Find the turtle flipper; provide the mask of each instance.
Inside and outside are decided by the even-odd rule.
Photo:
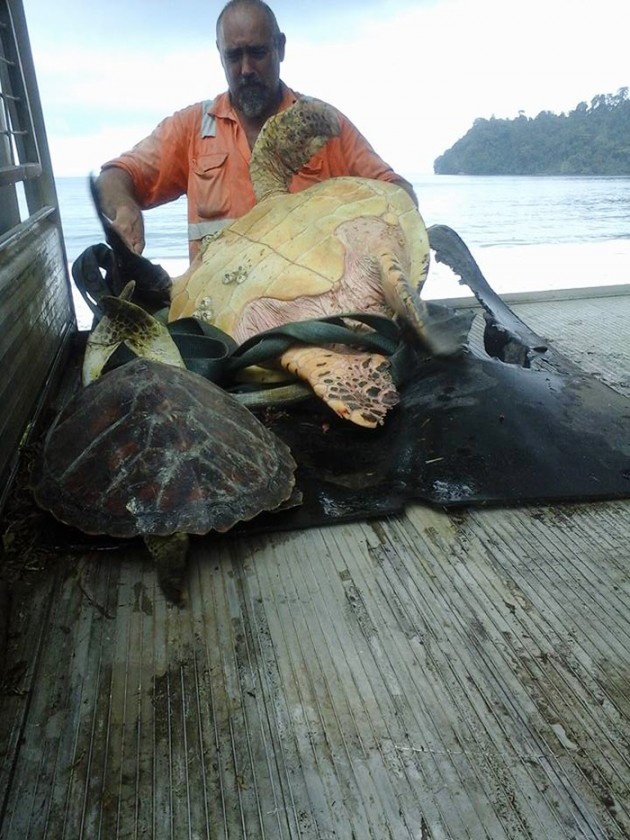
[[[387,411],[398,403],[399,396],[391,375],[389,361],[378,353],[346,353],[309,345],[294,345],[284,352],[280,359],[281,365],[295,375],[309,383],[316,395],[341,417],[361,426],[372,428],[383,423]]]
[[[167,600],[181,607],[185,602],[183,591],[187,565],[187,558],[189,546],[189,535],[180,531],[166,536],[150,535],[144,535],[144,541],[155,563],[160,586]]]
[[[433,355],[442,356],[450,356],[460,352],[463,346],[467,333],[459,319],[451,310],[441,307],[436,311],[419,296],[418,292],[411,284],[395,255],[386,251],[378,256],[381,270],[383,294],[386,302],[393,311],[407,326],[412,336]]]
[[[270,193],[277,191],[287,192],[292,175],[299,171],[330,138],[340,134],[339,119],[334,109],[325,103],[308,97],[302,97],[291,107],[266,122],[257,139],[253,149],[250,164],[250,176],[258,202]]]
[[[123,342],[138,356],[180,367],[185,367],[182,357],[166,327],[129,299],[133,290],[133,281],[123,289],[120,297],[104,296],[99,303],[105,314],[88,338],[83,365],[82,377],[84,386],[98,378],[109,359]]]

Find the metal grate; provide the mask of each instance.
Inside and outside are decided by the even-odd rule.
[[[9,6],[6,0],[0,1],[0,186],[12,185],[30,178],[39,177],[42,169],[20,57],[16,33]]]
[[[31,95],[37,96],[36,84],[29,78],[31,57],[22,9],[14,0],[0,0],[0,236],[14,229],[22,220],[21,208],[27,205],[29,215],[50,204],[51,188],[43,174],[41,150]]]

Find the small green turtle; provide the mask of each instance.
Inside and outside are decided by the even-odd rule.
[[[230,395],[202,377],[186,369],[166,328],[129,300],[129,288],[121,298],[102,298],[105,316],[89,338],[84,365],[85,387],[66,405],[50,429],[32,471],[31,484],[36,502],[59,520],[86,533],[128,538],[142,536],[155,561],[162,589],[170,602],[182,603],[189,534],[203,535],[211,531],[225,532],[238,523],[285,505],[294,492],[296,465],[287,446]],[[99,376],[106,361],[122,342],[142,356]]]

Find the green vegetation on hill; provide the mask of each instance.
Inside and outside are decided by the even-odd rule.
[[[583,101],[571,112],[557,115],[545,110],[533,118],[526,117],[521,111],[516,119],[476,119],[468,132],[434,162],[434,173],[440,174],[495,175],[630,175],[630,101],[627,87],[623,87],[615,94],[600,94],[592,99],[590,106]]]

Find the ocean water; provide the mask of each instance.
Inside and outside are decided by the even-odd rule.
[[[416,190],[426,225],[441,223],[454,228],[467,244],[491,285],[500,293],[610,285],[630,283],[630,178],[414,176],[408,176]],[[173,275],[181,273],[187,265],[186,199],[181,199],[145,213],[146,243],[145,256],[162,265]],[[56,181],[68,258],[71,263],[87,247],[103,240],[103,235],[90,198],[87,178],[60,178]],[[422,296],[431,299],[465,296],[469,293],[444,266],[432,265]],[[82,300],[77,297],[77,313],[81,327],[89,326],[90,315]]]

